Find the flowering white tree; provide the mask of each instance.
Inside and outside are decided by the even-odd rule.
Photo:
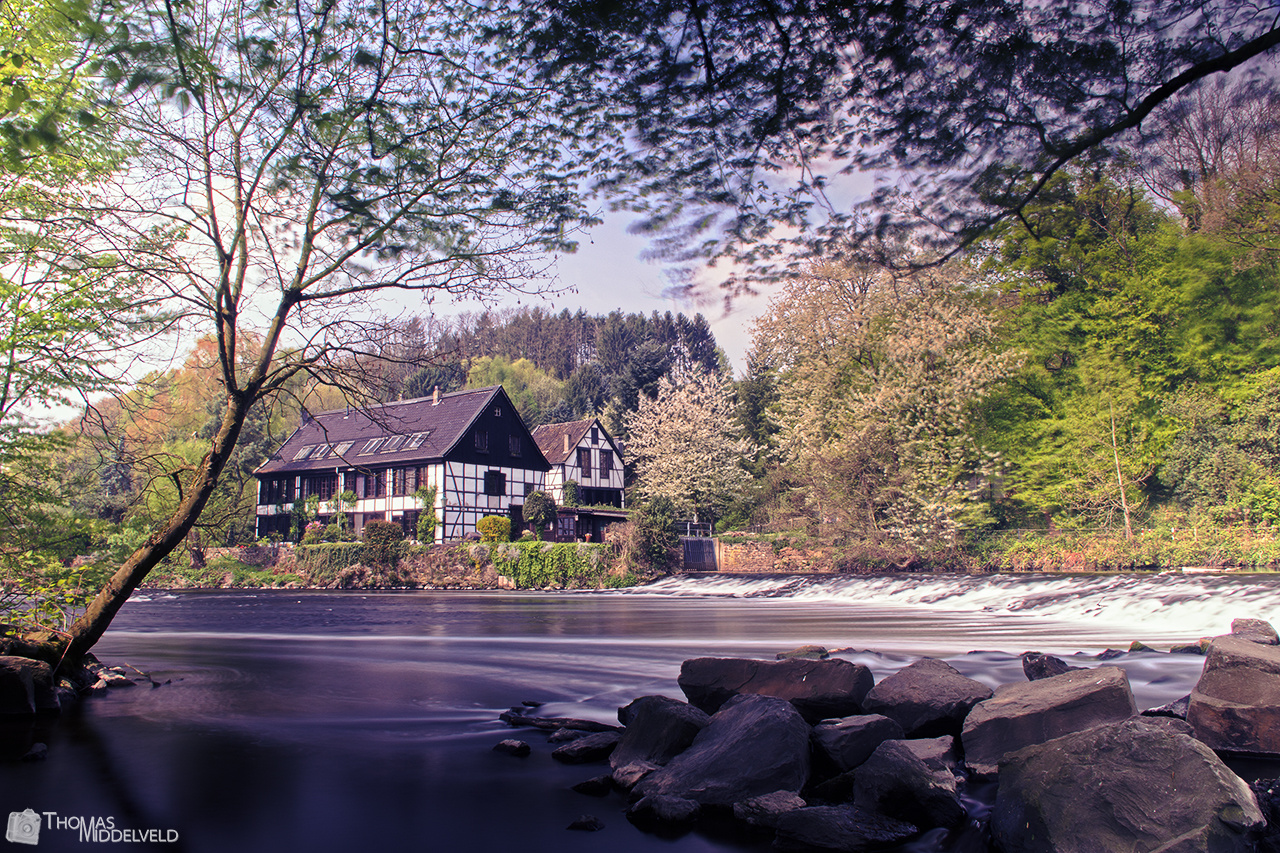
[[[752,456],[755,447],[742,435],[736,419],[732,392],[718,376],[696,367],[680,384],[666,376],[661,380],[657,399],[641,398],[639,409],[626,420],[630,435],[628,451],[634,460],[637,474],[636,493],[643,498],[666,497],[680,511],[697,521],[717,518],[751,479],[740,463]]]
[[[960,263],[903,275],[870,265],[827,263],[788,283],[756,324],[754,356],[777,371],[781,428],[779,438],[790,475],[803,485],[797,492],[811,513],[854,533],[929,544],[954,542],[960,530],[980,519],[977,499],[1000,463],[984,446],[979,403],[1018,366],[1020,354],[999,348],[994,340],[997,316],[973,269]]]

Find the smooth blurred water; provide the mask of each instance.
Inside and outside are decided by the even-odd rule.
[[[945,658],[962,671],[991,685],[1023,679],[1017,652],[1092,653],[1139,638],[1155,646],[1227,631],[1231,616],[1269,616],[1280,611],[1280,589],[1271,578],[1087,577],[903,578],[684,579],[623,593],[309,592],[267,591],[149,592],[128,603],[96,651],[105,662],[137,667],[164,686],[123,688],[88,700],[40,737],[50,745],[46,762],[0,765],[0,810],[111,817],[116,828],[177,830],[178,843],[85,845],[72,830],[44,830],[38,849],[151,849],[205,851],[576,851],[688,851],[752,849],[761,846],[711,830],[667,839],[645,834],[626,823],[622,797],[593,799],[567,789],[602,769],[558,765],[540,734],[514,732],[496,719],[499,712],[526,699],[547,703],[538,713],[614,721],[617,707],[640,695],[659,693],[682,698],[675,681],[682,660],[699,656],[767,656],[807,642],[851,650],[842,655],[867,664],[879,679],[923,654]],[[1196,656],[1146,653],[1123,656],[1140,708],[1162,704],[1190,692],[1203,662]],[[512,735],[530,740],[535,754],[521,760],[492,752],[493,743]],[[591,813],[607,824],[599,834],[567,831],[568,822]],[[930,838],[922,849],[949,850],[948,841]]]

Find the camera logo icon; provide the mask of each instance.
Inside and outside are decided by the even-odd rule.
[[[38,844],[41,822],[41,815],[29,808],[21,812],[10,812],[5,837],[9,842],[32,845]]]

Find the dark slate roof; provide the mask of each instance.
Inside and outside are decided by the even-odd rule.
[[[553,466],[564,463],[576,448],[596,419],[589,418],[583,420],[561,423],[541,425],[532,432],[532,436],[542,453]],[[565,450],[564,436],[569,436],[569,451]]]
[[[255,470],[257,475],[325,470],[353,467],[384,467],[411,462],[424,462],[443,458],[497,395],[506,396],[500,385],[486,388],[443,394],[436,405],[431,397],[418,398],[361,409],[353,408],[320,413],[305,421],[270,458]],[[365,453],[368,442],[380,438],[389,438],[380,446]]]

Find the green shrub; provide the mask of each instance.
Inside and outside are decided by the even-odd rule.
[[[343,569],[364,561],[365,544],[357,542],[339,542],[297,546],[295,556],[297,567],[316,586],[333,586]]]
[[[437,486],[419,488],[414,494],[422,508],[417,522],[416,537],[420,542],[427,543],[434,542],[437,521],[435,505],[437,496]]]
[[[578,481],[574,480],[567,480],[563,486],[563,505],[567,507],[575,507],[579,506],[580,494]]]
[[[480,534],[482,542],[504,542],[510,539],[511,522],[509,518],[502,516],[491,515],[481,518],[477,524],[477,530]]]
[[[363,527],[362,536],[364,548],[362,556],[364,562],[371,565],[384,566],[393,566],[403,549],[404,533],[400,525],[393,522],[376,520],[367,522]]]
[[[534,527],[538,539],[543,538],[547,529],[553,526],[556,522],[557,515],[555,501],[543,491],[535,491],[526,496],[523,511],[524,521]]]

